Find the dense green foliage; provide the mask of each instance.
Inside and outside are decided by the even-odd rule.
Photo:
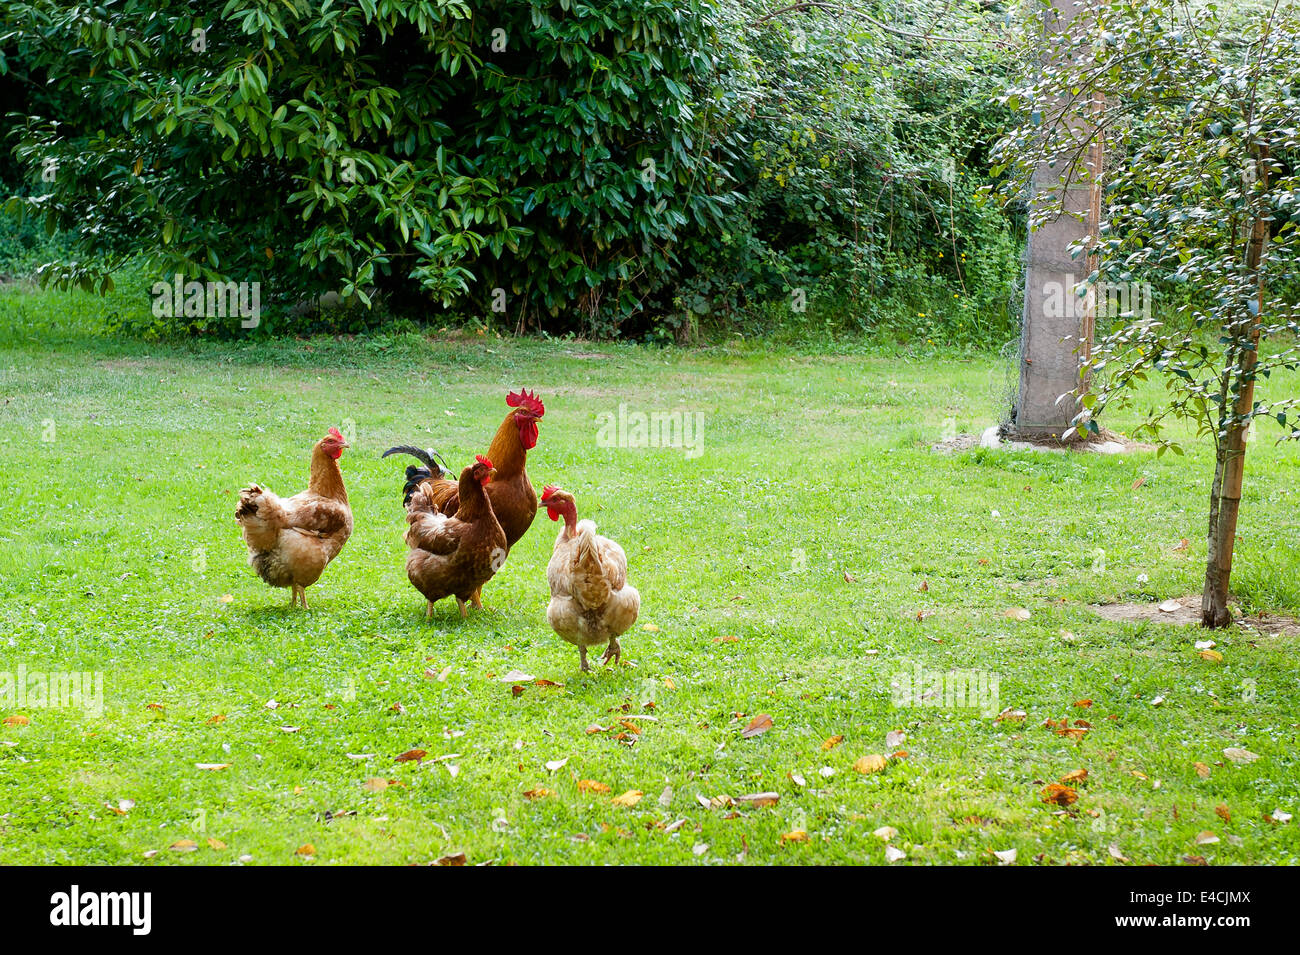
[[[788,311],[795,289],[821,306],[809,312],[854,328],[898,321],[895,332],[923,338],[930,330],[950,340],[1009,336],[1007,297],[1019,260],[1012,220],[980,201],[979,188],[987,183],[987,153],[1009,113],[995,103],[1014,64],[995,50],[993,25],[982,13],[918,3],[882,5],[881,22],[845,6],[805,4],[795,11],[766,1],[727,6],[721,29],[722,70],[737,153],[727,165],[745,195],[722,236],[701,243],[695,275],[688,283],[687,307],[735,307],[780,298]]]
[[[9,3],[0,42],[0,102],[17,119],[7,141],[33,196],[9,204],[75,235],[76,254],[52,261],[42,279],[105,288],[113,268],[142,255],[146,282],[173,277],[262,282],[268,330],[299,322],[286,308],[330,290],[422,319],[441,304],[463,318],[514,329],[683,336],[703,320],[744,327],[762,313],[781,326],[818,319],[835,327],[869,327],[905,314],[904,336],[938,332],[964,340],[1006,336],[1005,298],[1015,259],[1011,219],[975,201],[1001,107],[992,104],[1006,68],[980,11],[954,13],[942,28],[969,43],[919,39],[936,21],[928,2],[881,13],[903,31],[830,4],[783,7],[755,0],[615,0],[605,3],[432,0],[153,2],[113,0],[91,7],[41,0]],[[232,332],[224,318],[162,319],[171,328]]]

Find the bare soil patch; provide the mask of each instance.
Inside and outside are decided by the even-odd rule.
[[[1176,598],[1177,609],[1164,610],[1160,608],[1170,606],[1170,602],[1122,603],[1093,605],[1089,608],[1105,619],[1120,622],[1150,622],[1171,624],[1183,626],[1200,626],[1201,595],[1197,594]],[[1292,637],[1300,636],[1300,621],[1283,614],[1270,614],[1240,615],[1234,606],[1235,621],[1237,626],[1263,634]]]
[[[941,453],[958,453],[977,446],[1021,450],[1115,454],[1155,450],[1155,446],[1136,441],[1122,434],[1104,428],[1096,435],[1090,434],[1085,438],[1065,442],[1056,437],[1020,438],[1004,427],[987,429],[982,435],[960,434],[932,445],[932,450]]]

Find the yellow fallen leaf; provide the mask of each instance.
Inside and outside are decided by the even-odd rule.
[[[296,850],[295,855],[310,857],[314,856],[317,853],[313,844],[308,843],[300,847]]]
[[[870,754],[859,758],[853,765],[853,769],[862,774],[871,774],[882,770],[887,766],[887,761],[884,756],[877,754]]]
[[[1202,659],[1214,662],[1221,663],[1225,660],[1223,654],[1213,649],[1207,649],[1199,652],[1198,656]]]
[[[537,788],[526,791],[523,794],[525,798],[531,801],[537,800],[555,795],[555,791],[542,787]]]
[[[591,792],[603,794],[608,793],[611,791],[609,786],[593,780],[587,779],[577,781],[577,787],[580,792]]]
[[[657,625],[650,623],[643,625],[643,631],[652,633],[659,632],[660,629]]]
[[[390,785],[386,778],[373,777],[365,780],[364,787],[368,792],[379,792],[385,790]]]
[[[843,735],[834,735],[825,740],[821,747],[823,751],[827,751],[837,746],[843,742]]]
[[[635,806],[640,801],[644,794],[641,790],[629,790],[611,800],[612,804],[618,806],[628,808]]]
[[[781,843],[800,843],[807,842],[809,838],[807,832],[803,830],[793,830],[793,831],[782,834],[780,838]]]
[[[219,839],[209,837],[206,842],[212,850],[221,851],[226,849],[227,845]]]
[[[4,725],[9,726],[24,726],[29,725],[30,721],[28,717],[24,715],[12,715],[7,717],[3,721]]]
[[[1202,762],[1195,762],[1194,765],[1195,770],[1198,776],[1202,778],[1206,778],[1210,775],[1211,771],[1210,767]]]

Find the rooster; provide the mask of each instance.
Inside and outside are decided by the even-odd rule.
[[[308,609],[305,588],[314,584],[347,541],[353,529],[353,519],[339,465],[339,458],[349,445],[337,428],[331,427],[326,435],[313,448],[308,489],[285,500],[254,483],[242,490],[235,516],[249,551],[248,562],[265,582],[274,587],[291,587],[291,608],[301,601],[302,609]]]
[[[527,454],[538,441],[538,422],[546,412],[542,401],[532,392],[522,390],[507,394],[506,403],[512,409],[504,418],[487,450],[486,457],[495,463],[496,477],[487,488],[487,494],[496,517],[505,533],[507,554],[526,532],[537,514],[538,501],[525,469]],[[407,466],[404,490],[404,504],[410,504],[416,491],[422,489],[430,503],[442,514],[449,517],[457,515],[459,504],[458,483],[447,478],[436,452],[408,445],[389,448],[381,457],[397,454],[409,454],[422,462],[425,467]],[[477,589],[470,597],[474,606],[481,607],[480,593]]]
[[[410,549],[406,562],[409,581],[426,597],[426,620],[432,615],[434,603],[447,596],[455,596],[462,616],[467,616],[466,604],[499,569],[506,557],[506,535],[494,513],[486,490],[496,473],[491,460],[479,454],[475,463],[462,471],[458,484],[458,507],[454,517],[442,513],[422,486],[413,492],[407,508],[408,527],[404,538]]]
[[[551,520],[565,519],[546,572],[552,596],[547,611],[548,621],[557,634],[580,649],[581,670],[588,671],[587,647],[609,643],[602,662],[621,661],[621,648],[617,638],[635,623],[640,609],[640,594],[626,581],[627,563],[625,553],[617,543],[596,533],[596,526],[590,519],[578,521],[575,501],[572,495],[549,484],[543,491],[542,501]]]

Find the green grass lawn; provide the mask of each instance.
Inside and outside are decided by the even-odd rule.
[[[930,450],[946,430],[975,431],[996,420],[997,359],[718,348],[687,352],[579,343],[409,337],[163,346],[80,333],[75,316],[107,307],[89,297],[0,294],[0,672],[101,671],[104,712],[34,706],[0,708],[0,749],[0,862],[194,864],[422,863],[463,852],[470,863],[884,863],[887,843],[915,863],[993,863],[992,851],[1017,850],[1018,862],[1119,864],[1110,846],[1131,863],[1294,863],[1300,853],[1300,823],[1271,824],[1264,814],[1300,809],[1296,640],[1235,629],[1215,635],[1222,663],[1197,655],[1198,630],[1100,620],[1090,602],[1161,599],[1200,591],[1210,454],[1198,447],[1183,458]],[[457,464],[482,451],[504,413],[507,389],[535,387],[548,408],[528,469],[535,485],[560,483],[627,553],[643,612],[623,641],[625,666],[579,673],[577,652],[547,628],[545,570],[557,527],[542,516],[483,594],[486,607],[463,621],[447,601],[430,622],[405,576],[400,464],[378,455],[394,442],[435,446]],[[332,424],[357,434],[341,463],[356,517],[353,537],[298,611],[254,576],[232,516],[239,488],[255,479],[286,495],[305,487],[310,446]],[[1263,435],[1250,459],[1234,583],[1246,611],[1300,608],[1296,449]],[[702,412],[704,453],[598,446],[598,416],[627,409]],[[972,672],[997,692],[988,709],[898,697],[916,673]],[[1042,789],[1078,768],[1089,772],[1069,808],[1043,803]],[[1092,724],[1080,740],[1044,728],[1062,717]],[[876,773],[854,771],[861,756],[901,752]],[[760,713],[772,718],[768,732],[746,739],[741,731]],[[779,793],[777,805],[742,804],[738,796]],[[502,682],[514,670],[560,686]],[[1259,754],[1247,765],[1224,758],[1232,746]],[[991,717],[1007,707],[1027,714],[1022,722]],[[634,806],[613,801],[628,790],[645,793]]]

